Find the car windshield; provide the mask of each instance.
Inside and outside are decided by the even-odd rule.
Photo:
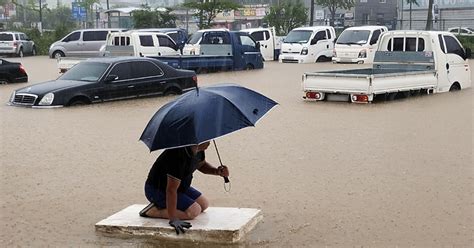
[[[63,80],[73,80],[78,81],[97,82],[103,74],[109,65],[108,63],[92,62],[82,62],[74,66],[58,79]]]
[[[465,28],[472,32],[474,32],[474,29],[472,28]]]
[[[336,44],[356,44],[360,45],[365,44],[369,41],[368,40],[370,32],[369,30],[346,30],[341,33],[341,34],[337,40]]]
[[[200,39],[202,36],[203,32],[197,32],[195,33],[188,39],[187,44],[189,44],[193,45],[197,43]]]
[[[309,40],[313,32],[309,30],[293,30],[288,34],[284,40],[284,43],[307,43]]]
[[[2,33],[0,35],[0,41],[13,41],[13,36],[12,34]]]

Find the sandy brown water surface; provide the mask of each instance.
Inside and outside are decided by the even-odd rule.
[[[335,65],[328,63],[298,65],[269,62],[263,70],[232,72],[199,75],[199,85],[204,86],[224,82],[238,83],[264,94],[281,103],[253,128],[247,128],[217,140],[223,161],[231,170],[232,191],[226,194],[221,179],[196,173],[194,183],[210,200],[212,206],[261,208],[265,218],[245,239],[240,246],[255,247],[368,247],[468,247],[474,244],[473,89],[390,102],[364,105],[326,102],[316,103],[302,101],[301,78],[303,72],[347,68],[361,65]],[[13,107],[5,105],[14,89],[57,77],[56,61],[43,57],[29,57],[20,59],[31,77],[28,84],[0,85],[0,243],[4,247],[56,247],[151,246],[174,247],[178,244],[157,242],[152,239],[124,239],[104,236],[94,230],[95,223],[132,204],[147,203],[143,193],[143,185],[149,169],[159,152],[151,153],[138,139],[147,122],[157,109],[174,97],[161,97],[121,101],[70,108],[50,109],[36,109]],[[211,146],[206,156],[211,163],[219,163]],[[179,244],[183,247],[209,247],[205,244]]]

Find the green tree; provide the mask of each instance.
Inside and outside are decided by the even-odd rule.
[[[157,9],[152,10],[149,6],[144,6],[144,10],[139,10],[133,11],[132,17],[133,23],[134,28],[168,28],[177,27],[175,22],[177,18],[176,16],[171,14],[170,8],[165,11],[160,11]]]
[[[353,7],[354,7],[354,0],[316,0],[317,4],[323,6],[323,7],[327,7],[331,15],[330,24],[332,27],[334,24],[337,9],[349,9]]]
[[[294,1],[290,0],[283,0],[277,5],[275,5],[270,8],[270,12],[265,16],[264,21],[275,28],[277,35],[285,35],[294,28],[305,25],[308,19],[307,9],[301,1],[301,0]]]
[[[195,15],[199,20],[198,27],[201,29],[212,27],[211,26],[212,21],[216,18],[217,14],[229,11],[237,10],[243,6],[230,0],[198,0],[194,1],[190,1],[183,4],[184,7],[192,9],[196,9],[198,11]]]

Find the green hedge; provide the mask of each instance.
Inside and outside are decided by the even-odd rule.
[[[462,36],[458,35],[457,37],[462,44],[464,48],[470,48],[473,53],[474,53],[474,36]],[[471,55],[471,59],[473,56],[474,55]]]

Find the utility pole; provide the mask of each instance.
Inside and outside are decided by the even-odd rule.
[[[309,26],[313,26],[314,16],[314,0],[311,0],[310,3],[311,4],[310,9],[310,21]]]
[[[110,18],[109,5],[109,0],[107,0],[106,3],[107,7],[106,5],[107,9],[107,20],[108,28],[111,28]]]
[[[39,19],[40,17],[39,27],[38,29],[41,34],[42,34],[42,0],[39,0]]]

